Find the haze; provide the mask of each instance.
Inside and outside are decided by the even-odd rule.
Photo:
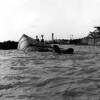
[[[22,34],[26,34],[34,38],[35,38],[36,35],[39,35],[39,37],[43,34],[45,39],[51,39],[51,34],[52,32],[55,33],[55,38],[59,39],[66,39],[70,38],[71,35],[73,35],[73,38],[78,38],[86,36],[89,32],[89,31],[93,30],[94,25],[95,26],[99,26],[100,24],[100,15],[99,11],[100,7],[100,0],[0,0],[0,41],[11,40],[13,40],[18,41]]]

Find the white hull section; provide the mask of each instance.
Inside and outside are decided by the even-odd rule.
[[[20,39],[18,45],[18,50],[23,50],[27,49],[30,45],[32,45],[36,43],[36,40],[31,38],[31,37],[28,36],[24,34]]]

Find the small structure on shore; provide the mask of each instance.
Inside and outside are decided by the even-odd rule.
[[[52,33],[52,41],[54,41],[54,33]]]

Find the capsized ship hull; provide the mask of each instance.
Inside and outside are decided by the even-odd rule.
[[[23,34],[18,43],[18,50],[24,50],[22,51],[28,50],[35,51],[33,50],[38,51],[44,52],[47,51],[51,51],[51,45],[45,44],[47,43],[37,42],[36,39],[34,39],[24,34]]]
[[[26,49],[32,45],[36,44],[36,40],[24,34],[23,34],[18,43],[18,50],[25,50]]]

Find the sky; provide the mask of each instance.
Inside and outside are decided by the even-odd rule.
[[[55,38],[58,39],[69,39],[73,34],[73,38],[80,38],[88,35],[90,30],[91,31],[94,30],[93,26],[99,26],[100,24],[100,0],[0,0],[0,41],[13,40],[17,42],[22,35],[22,34],[26,34],[32,37],[33,38],[35,38],[36,35],[38,35],[40,39],[42,33],[44,35],[44,39],[50,40],[51,38],[51,33],[54,33]]]

